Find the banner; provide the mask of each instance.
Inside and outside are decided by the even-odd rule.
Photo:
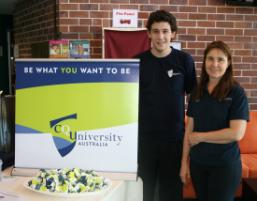
[[[125,60],[83,60],[79,59],[75,60],[69,59],[64,60],[40,59],[18,59],[16,62],[16,119],[15,150],[15,167],[26,168],[55,168],[76,167],[98,171],[111,172],[119,172],[136,173],[137,169],[138,100],[139,80],[139,60],[135,59]]]

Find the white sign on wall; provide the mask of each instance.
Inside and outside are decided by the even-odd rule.
[[[113,9],[113,27],[131,28],[135,28],[138,27],[138,10],[134,9]]]

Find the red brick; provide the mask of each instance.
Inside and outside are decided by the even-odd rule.
[[[102,40],[94,40],[89,44],[93,47],[98,47],[102,45]]]
[[[240,29],[245,28],[252,28],[253,27],[253,23],[251,22],[234,22],[234,27],[237,28],[242,28]]]
[[[225,5],[225,2],[222,0],[208,0],[208,4],[209,6],[214,5]]]
[[[179,27],[196,27],[196,21],[178,21],[177,23]]]
[[[174,12],[178,12],[178,6],[168,5],[164,5],[166,6],[162,5],[161,4],[160,9],[165,10],[172,13]]]
[[[248,102],[251,103],[257,103],[257,98],[250,98],[252,97],[248,98]]]
[[[197,41],[214,41],[215,40],[215,36],[197,36]]]
[[[59,29],[60,32],[69,32],[69,27],[67,26],[60,26]]]
[[[205,48],[206,47],[206,43],[204,42],[188,42],[187,47],[190,48]]]
[[[205,0],[189,0],[189,5],[198,5],[196,6],[203,5],[207,5],[207,1]]]
[[[138,12],[138,18],[143,19],[147,19],[149,16],[149,12]]]
[[[243,35],[243,30],[241,29],[225,29],[225,35],[229,35],[238,36]]]
[[[151,11],[158,10],[158,6],[156,5],[140,5],[140,10],[143,11]]]
[[[61,4],[60,3],[59,8],[61,11],[70,10],[78,10],[79,6],[78,8],[78,4]]]
[[[186,49],[186,53],[187,52],[192,55],[196,55],[196,49],[192,48],[194,49]]]
[[[250,64],[242,63],[233,63],[233,67],[234,69],[243,70],[250,70],[251,69],[251,65]],[[240,60],[241,62],[241,57]],[[235,59],[235,56],[234,57]]]
[[[214,28],[212,29],[208,28],[207,30],[207,34],[210,35],[224,35],[224,29],[218,29]]]
[[[250,93],[251,96],[256,96],[257,98],[257,90],[251,90]],[[253,80],[256,82],[257,82],[257,80]],[[256,79],[255,77],[254,79]]]
[[[105,4],[110,3],[110,0],[94,0],[94,3],[101,3]],[[91,0],[90,1],[91,3]]]
[[[215,27],[215,22],[213,21],[197,21],[197,27],[206,27],[204,28],[211,27]]]
[[[103,19],[103,27],[111,27],[112,23],[112,20],[110,19]]]
[[[235,55],[246,56],[251,56],[251,50],[235,50],[234,53]]]
[[[75,19],[63,18],[59,20],[60,25],[68,25],[69,24],[74,25],[78,25],[79,24],[79,20],[77,19]]]
[[[197,51],[197,55],[198,55],[203,57],[204,53],[204,49],[197,49],[196,53]]]
[[[235,7],[218,7],[217,9],[217,13],[223,13],[227,14],[228,13],[235,13]]]
[[[250,14],[254,14],[254,9],[249,7],[243,7],[245,8],[241,7],[236,7],[236,13],[239,14],[248,14],[246,15]]]
[[[243,49],[243,45],[244,44],[240,43],[240,41],[236,42],[229,42],[227,43],[230,48],[233,49]]]
[[[179,28],[178,30],[178,34],[181,35],[182,34],[183,35],[187,33],[186,30],[186,28]]]
[[[233,22],[216,22],[216,27],[220,27],[229,28],[233,28],[234,24]]]
[[[90,32],[97,33],[103,32],[102,31],[102,27],[100,26],[91,26],[90,28]]]
[[[86,11],[93,10],[98,10],[98,6],[99,8],[98,4],[80,4],[79,6],[80,10],[88,10]]]
[[[236,80],[240,83],[250,83],[250,77],[235,77]]]
[[[208,20],[225,20],[225,15],[223,14],[208,14]]]
[[[207,14],[200,14],[196,13],[196,14],[194,13],[190,13],[189,15],[189,19],[192,20],[196,20],[200,19],[198,20],[203,20],[207,19]]]
[[[111,11],[111,13],[113,9],[119,9],[119,5],[117,4],[101,4],[100,6],[100,10]]]
[[[93,18],[108,18],[109,16],[109,12],[103,11],[91,11],[90,13],[90,17]]]
[[[68,15],[68,11],[60,11],[59,14],[59,18],[68,18],[69,14]]]
[[[256,63],[257,58],[255,57],[243,57],[242,63],[243,62]]]
[[[252,70],[250,71],[243,71],[243,76],[257,76],[257,70]]]
[[[169,0],[150,0],[150,4],[169,4]]]
[[[83,11],[70,11],[69,13],[69,17],[74,18],[88,18],[89,16],[89,12]]]
[[[148,0],[131,0],[129,1],[133,4],[148,4]]]
[[[125,5],[120,5],[120,9],[135,9],[139,10],[139,5],[135,5],[123,4]]]
[[[233,72],[234,76],[241,76],[241,70],[234,70]]]
[[[187,31],[188,34],[193,35],[202,35],[206,34],[206,29],[198,28],[188,28]]]
[[[174,15],[177,19],[177,20],[182,19],[189,19],[189,14],[187,13],[173,13]]]
[[[236,57],[234,57],[232,58],[233,64],[240,63],[242,62],[242,57],[238,56]],[[233,51],[233,50],[232,49],[232,51]]]
[[[210,7],[198,7],[199,14],[200,13],[216,13],[217,11],[216,7],[212,7],[214,6]]]
[[[216,40],[224,41],[225,42],[230,41],[234,41],[234,38],[230,36],[216,36]]]
[[[170,0],[169,3],[169,4],[174,5],[172,4],[177,5],[186,5],[188,1],[189,0]]]
[[[89,40],[93,38],[93,34],[91,33],[80,33],[79,38],[82,39],[88,39]]]
[[[129,0],[110,0],[110,3],[129,3]]]
[[[92,19],[92,25],[95,26],[102,26],[102,19]]]
[[[179,6],[179,12],[197,12],[197,7],[195,6]]]
[[[89,32],[89,27],[87,26],[70,26],[70,32]]]
[[[83,25],[91,25],[91,19],[79,19],[80,24]]]
[[[89,3],[90,0],[66,0],[68,4],[68,1],[70,1],[70,3]],[[109,0],[105,0],[107,1]]]
[[[62,33],[61,36],[62,39],[79,39],[78,34],[79,33]]]
[[[257,21],[257,15],[256,14],[254,15],[245,15],[244,18],[246,21]]]
[[[257,104],[250,104],[250,109],[251,111],[256,110],[257,110]]]
[[[257,36],[257,29],[245,29],[244,31],[244,35],[251,36]]]
[[[188,35],[180,35],[178,37],[180,42],[181,41],[195,41],[196,40],[196,36]]]
[[[231,21],[241,21],[245,18],[241,15],[227,14],[226,16],[226,20]]]

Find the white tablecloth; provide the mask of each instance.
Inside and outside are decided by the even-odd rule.
[[[48,195],[44,195],[30,190],[25,188],[23,184],[29,177],[12,176],[8,176],[9,173],[6,170],[4,176],[0,184],[0,196],[1,198],[1,191],[3,196],[5,192],[6,193],[16,196],[6,196],[0,201],[59,201],[115,201],[143,201],[142,186],[143,186],[142,181],[140,178],[136,181],[113,181],[110,189],[103,195],[89,198],[85,196],[78,197],[74,198],[70,198],[56,197]]]

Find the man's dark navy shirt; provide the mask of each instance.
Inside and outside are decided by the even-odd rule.
[[[230,128],[229,127],[230,120],[248,120],[249,118],[248,100],[244,91],[239,85],[235,85],[231,90],[227,97],[221,101],[211,96],[206,89],[201,99],[197,100],[190,100],[189,102],[187,114],[190,118],[191,116],[194,120],[194,131],[199,132],[205,132],[218,130],[226,128]],[[219,166],[220,165],[230,164],[239,160],[240,160],[240,152],[237,141],[225,144],[205,143],[200,143],[192,147],[190,151],[190,160],[203,165]]]
[[[171,52],[168,56],[161,58],[155,57],[150,50],[143,53],[135,57],[140,59],[140,93],[139,116],[139,137],[148,138],[156,140],[162,140],[177,141],[183,139],[184,131],[184,122],[185,100],[185,93],[190,93],[195,85],[196,81],[194,61],[190,55],[184,52],[174,49]]]

